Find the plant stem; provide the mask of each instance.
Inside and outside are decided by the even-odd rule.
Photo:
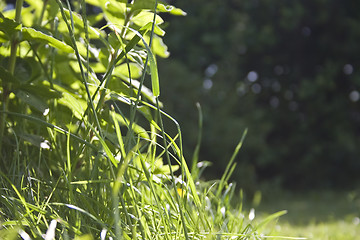
[[[2,104],[1,109],[3,112],[0,116],[0,158],[2,158],[2,145],[5,127],[6,117],[6,113],[8,106],[8,98],[11,91],[11,83],[6,83],[8,82],[3,81],[3,84],[2,89],[3,87],[2,95],[3,93],[2,100]],[[18,35],[19,34],[15,34],[15,35],[11,40],[10,44],[11,48],[9,63],[8,69],[11,74],[14,74],[15,70],[16,62],[16,55],[19,42]],[[15,21],[19,23],[21,20],[21,13],[23,2],[23,0],[19,0],[17,1],[16,2],[16,6]]]
[[[18,44],[18,37],[16,34],[11,40],[11,51],[9,63],[9,72],[12,74],[14,74],[16,62],[16,55]],[[15,21],[19,23],[20,23],[21,19],[21,13],[23,2],[23,0],[20,0],[16,1],[16,6]]]
[[[38,20],[38,23],[41,27],[42,23],[42,22],[46,8],[46,6],[48,2],[48,0],[44,0],[43,3],[43,5],[40,17]]]

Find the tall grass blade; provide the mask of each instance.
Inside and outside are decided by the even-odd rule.
[[[232,165],[242,145],[247,133],[247,129],[244,130],[246,131],[244,131],[240,141],[236,147],[234,152],[229,162],[221,179],[220,180],[218,189],[216,195],[217,199],[219,197],[224,187],[226,182],[225,180],[229,178],[231,174],[231,173],[234,169]]]

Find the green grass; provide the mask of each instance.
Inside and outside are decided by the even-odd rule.
[[[266,213],[270,213],[275,209],[287,209],[288,213],[279,219],[277,223],[273,225],[274,233],[276,235],[280,233],[287,236],[305,237],[310,239],[333,240],[355,240],[360,239],[360,224],[359,220],[360,214],[360,199],[357,191],[332,191],[294,192],[292,193],[280,191],[273,195],[269,194],[264,196],[264,200],[257,209],[259,215],[266,215]]]

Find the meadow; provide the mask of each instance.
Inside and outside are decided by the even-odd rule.
[[[281,217],[273,226],[274,234],[281,234],[287,236],[295,236],[309,239],[340,240],[350,239],[353,240],[360,239],[359,217],[358,216],[360,203],[358,191],[337,191],[321,190],[319,191],[298,191],[296,192],[282,191],[276,194],[276,198],[273,194],[267,194],[262,202],[257,209],[260,215],[266,215],[266,213],[270,213],[275,209],[287,209],[287,214]]]

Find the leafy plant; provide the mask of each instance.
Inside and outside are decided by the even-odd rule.
[[[246,239],[250,236],[258,236],[258,228],[245,222],[241,205],[234,215],[231,211],[230,201],[235,189],[227,180],[234,168],[233,157],[224,176],[217,184],[200,183],[196,185],[183,156],[181,131],[178,123],[161,109],[159,82],[156,57],[166,57],[170,54],[162,40],[165,32],[160,26],[164,22],[159,13],[186,15],[182,10],[166,4],[147,0],[124,1],[116,0],[88,0],[84,1],[34,0],[23,7],[23,1],[16,1],[15,9],[2,12],[0,16],[1,65],[0,70],[2,107],[1,111],[0,152],[3,167],[0,172],[1,196],[0,202],[1,238],[14,239],[18,234],[24,239],[57,239],[199,239],[220,237]],[[165,119],[178,129],[176,136],[170,136],[164,129]],[[284,214],[280,212],[272,217]],[[241,141],[235,155],[241,146]]]

